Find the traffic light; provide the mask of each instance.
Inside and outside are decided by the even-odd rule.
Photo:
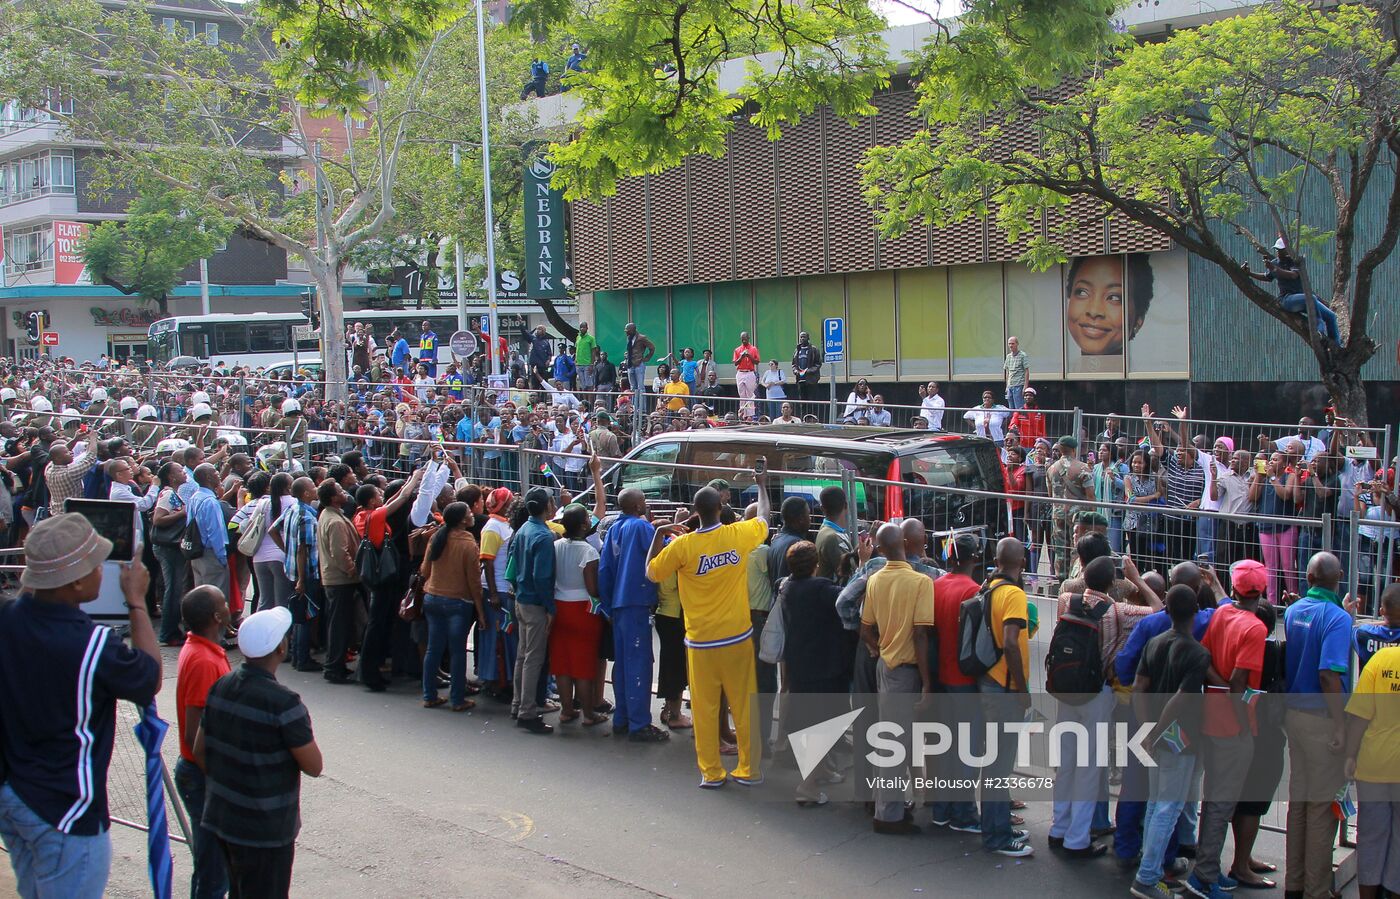
[[[35,311],[27,313],[26,322],[26,334],[27,338],[31,344],[39,345],[44,325],[44,318],[43,313]]]
[[[302,313],[307,319],[309,326],[312,331],[316,331],[320,329],[319,309],[312,290],[308,289],[302,293]]]

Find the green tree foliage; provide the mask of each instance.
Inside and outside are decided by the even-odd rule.
[[[156,305],[165,313],[168,293],[179,281],[182,272],[194,263],[213,254],[231,233],[234,222],[226,217],[201,206],[184,193],[156,186],[142,194],[130,205],[124,222],[104,222],[93,228],[79,249],[93,280]]]
[[[308,57],[343,45],[345,33],[331,22],[325,36],[316,30],[319,19],[278,19],[287,9],[216,5],[227,16],[217,46],[161,29],[159,12],[138,2],[105,9],[95,0],[23,0],[0,7],[0,95],[43,107],[48,89],[58,84],[77,99],[72,112],[53,112],[73,138],[101,148],[100,188],[160,183],[235,221],[244,230],[303,259],[315,285],[321,309],[327,372],[333,390],[342,390],[345,372],[342,281],[349,256],[394,220],[394,188],[402,150],[436,49],[452,26],[429,35],[420,17],[381,36],[386,45],[359,50],[336,63],[357,84],[358,103],[317,74],[318,66],[330,67],[329,57]],[[390,114],[375,114],[392,96],[397,98]],[[309,65],[305,80],[290,76]],[[259,23],[273,20],[272,35]],[[322,197],[319,229],[316,197]]]
[[[954,30],[940,30],[920,52],[916,66],[922,130],[901,145],[873,148],[862,165],[868,194],[886,234],[898,234],[921,220],[944,226],[972,216],[992,215],[1014,242],[1046,213],[1076,203],[1077,215],[1113,215],[1146,225],[1224,271],[1242,295],[1308,341],[1340,412],[1364,423],[1366,410],[1359,369],[1377,348],[1367,331],[1376,270],[1392,254],[1400,231],[1400,132],[1397,123],[1395,0],[1366,0],[1323,11],[1293,0],[1267,4],[1197,29],[1177,31],[1150,43],[1112,33],[1102,8],[1079,2],[1025,1],[974,6]],[[1249,261],[1274,244],[1276,235],[1307,256],[1308,284],[1340,318],[1341,347],[1317,337],[1311,305],[1306,318],[1282,310],[1272,289],[1249,276]],[[1065,258],[1059,232],[1032,239],[1023,260],[1042,268]],[[1336,212],[1325,221],[1308,220],[1302,210],[1308,192],[1325,197]],[[1010,129],[1029,129],[1036,149],[1010,152],[1002,139]],[[1379,229],[1359,227],[1367,212],[1381,220]]]
[[[570,199],[612,194],[620,177],[670,169],[692,154],[724,155],[727,136],[741,117],[765,129],[771,138],[824,103],[849,121],[872,113],[871,93],[888,82],[889,67],[878,35],[884,25],[864,0],[783,0],[696,2],[689,0],[596,0],[585,5],[551,0],[526,0],[515,7],[513,22],[541,33],[574,37],[588,52],[586,72],[565,79],[580,104],[575,140],[551,146],[557,181]],[[737,85],[720,79],[723,62],[757,56],[745,65],[745,75]]]

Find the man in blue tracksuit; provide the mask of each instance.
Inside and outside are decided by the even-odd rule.
[[[656,530],[645,518],[647,510],[645,496],[637,489],[626,489],[619,494],[620,517],[607,531],[602,548],[598,576],[600,598],[611,619],[614,637],[615,657],[613,672],[615,703],[613,726],[614,734],[629,733],[629,739],[640,742],[667,740],[669,734],[652,724],[651,693],[653,664],[652,633],[649,617],[658,600],[656,585],[646,577],[647,557]]]

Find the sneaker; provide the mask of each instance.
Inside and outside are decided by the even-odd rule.
[[[1009,857],[1020,858],[1031,857],[1034,853],[1033,848],[1026,842],[1013,842],[1003,847],[991,850],[995,854]]]
[[[980,823],[956,823],[948,825],[950,830],[961,833],[976,834],[981,834],[981,830]],[[1013,836],[1017,835],[1013,830]],[[1024,830],[1020,833],[1024,834]]]
[[[1221,889],[1230,892],[1235,891],[1239,885],[1239,881],[1222,871],[1219,876],[1216,882]]]
[[[1098,858],[1104,855],[1107,851],[1107,846],[1102,844],[1090,843],[1088,846],[1076,849],[1063,848],[1062,853],[1067,859],[1082,860],[1088,860]]]
[[[637,731],[631,732],[628,737],[630,742],[647,743],[651,743],[664,742],[670,739],[670,735],[668,731],[663,730],[653,725],[649,725]]]
[[[1167,885],[1160,881],[1152,886],[1135,881],[1130,888],[1130,894],[1138,899],[1171,899],[1175,895]]]
[[[727,776],[736,783],[745,786],[757,786],[763,784],[764,778],[761,774],[753,777],[741,777],[732,773]]]
[[[1188,894],[1203,899],[1228,899],[1229,895],[1218,883],[1204,884],[1194,871],[1189,878],[1183,882],[1183,887]]]
[[[723,778],[716,780],[708,780],[702,779],[698,786],[702,789],[715,790],[724,787],[727,781]]]
[[[950,826],[950,819],[941,819],[933,818],[930,822],[930,826],[941,828]],[[977,830],[980,834],[980,825]]]

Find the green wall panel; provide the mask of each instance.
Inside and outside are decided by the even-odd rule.
[[[602,350],[606,351],[614,363],[620,362],[625,346],[624,326],[630,321],[630,299],[628,291],[598,291],[594,293],[594,321],[590,323]]]
[[[753,283],[747,281],[714,284],[711,289],[711,300],[715,359],[723,366],[720,371],[732,373],[731,359],[734,347],[738,346],[740,332],[749,331],[752,342],[754,333],[753,312]],[[761,350],[766,351],[762,344],[757,344]]]
[[[949,376],[948,353],[948,274],[946,268],[901,270],[897,274],[899,325],[897,334],[899,343],[899,369],[901,378],[945,379]]]
[[[694,350],[696,359],[701,358],[701,351],[710,344],[710,309],[708,285],[687,285],[672,288],[670,300],[672,346],[678,359],[683,348],[690,345]]]
[[[850,377],[894,377],[895,371],[896,347],[892,337],[895,333],[895,276],[893,271],[855,273],[848,276],[848,304],[847,341],[848,373]]]
[[[777,358],[785,372],[788,368],[797,337],[797,297],[795,280],[789,278],[766,280],[755,282],[754,304],[756,323],[756,333],[755,342],[764,355],[765,360]]]
[[[670,346],[670,341],[668,327],[667,292],[664,287],[632,290],[632,315],[640,333],[648,337],[656,345],[656,359],[665,356]],[[654,373],[654,364],[648,367],[647,376],[649,380]]]
[[[823,342],[822,331],[823,319],[846,316],[845,289],[845,280],[842,274],[801,278],[799,284],[800,317],[801,329],[809,332],[813,344],[820,348]],[[824,380],[832,370],[838,381],[846,379],[845,366],[840,363],[824,365],[822,373]],[[850,327],[849,321],[846,326],[848,335]]]
[[[1001,377],[1004,356],[1003,289],[1003,274],[1001,264],[959,265],[950,269],[950,294],[952,329],[952,367],[954,376]]]

